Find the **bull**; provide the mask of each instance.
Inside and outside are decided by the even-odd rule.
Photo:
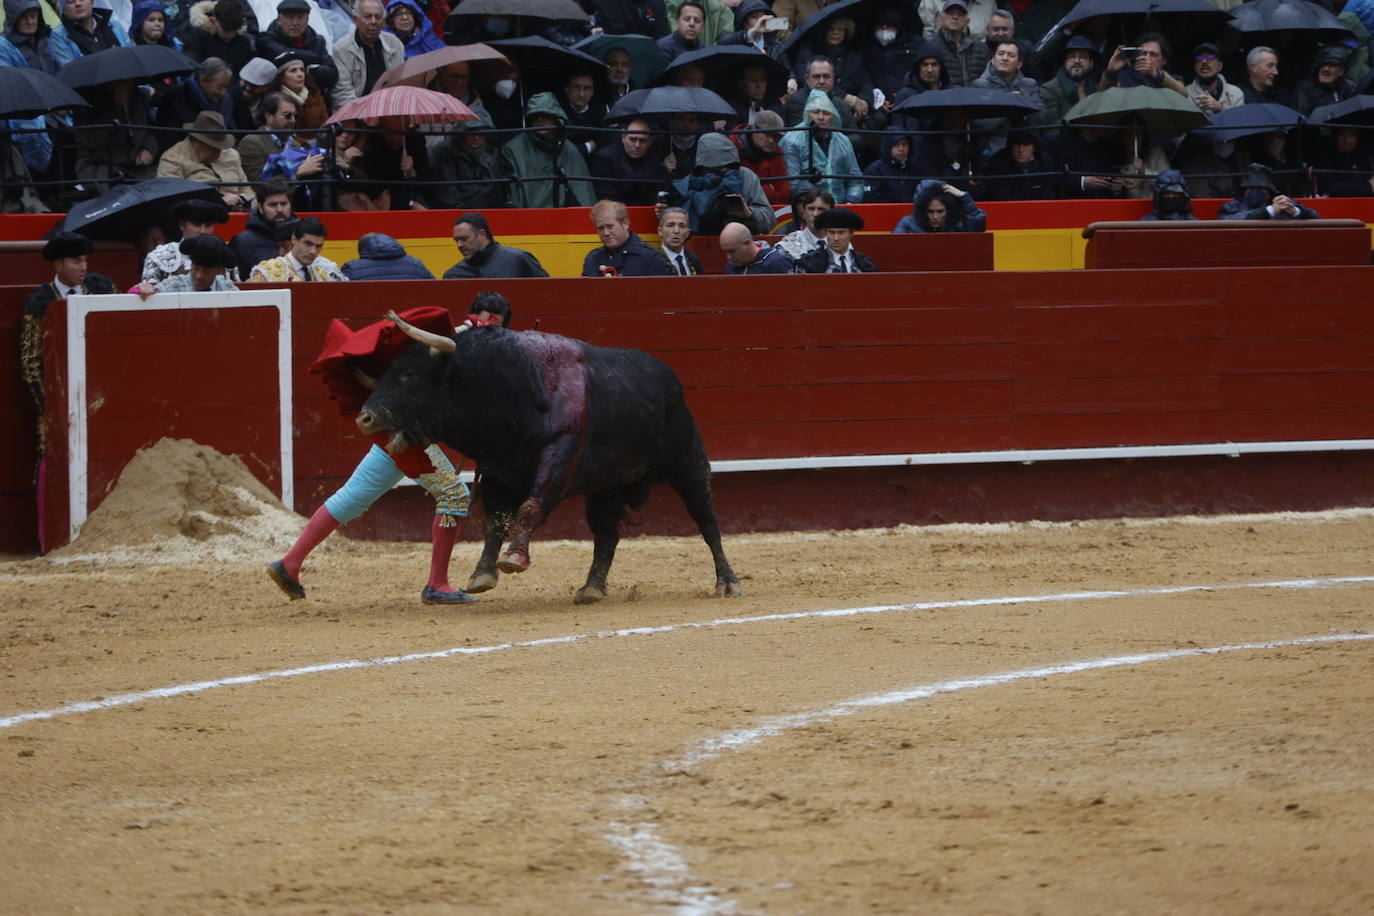
[[[390,311],[387,316],[417,342],[390,365],[355,419],[359,429],[367,435],[389,434],[388,451],[445,442],[476,461],[481,475],[481,496],[486,514],[483,551],[466,589],[475,594],[495,588],[500,572],[518,573],[530,568],[530,538],[562,500],[581,493],[594,542],[593,559],[584,585],[575,595],[576,604],[592,603],[605,597],[607,579],[628,509],[643,508],[652,484],[666,484],[677,492],[711,551],[716,572],[715,596],[728,598],[742,594],[739,581],[726,558],[712,501],[709,460],[675,372],[661,361],[641,351],[600,347],[552,334],[485,326],[449,338],[412,327]],[[497,560],[508,535],[510,544]]]

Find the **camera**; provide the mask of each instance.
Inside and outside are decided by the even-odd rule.
[[[656,200],[657,205],[669,206],[671,202],[671,196],[669,192],[665,190],[657,191]]]
[[[1142,49],[1139,47],[1121,47],[1120,54],[1123,60],[1129,65],[1133,66]]]

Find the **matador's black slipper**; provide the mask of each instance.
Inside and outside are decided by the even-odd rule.
[[[306,592],[300,582],[289,574],[281,561],[276,561],[268,566],[268,576],[293,600],[306,598]]]
[[[453,604],[475,602],[477,598],[460,589],[449,591],[442,591],[426,585],[422,592],[422,602],[426,604]]]

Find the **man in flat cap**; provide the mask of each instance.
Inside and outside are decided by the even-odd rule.
[[[38,452],[35,480],[38,487],[39,532],[40,550],[46,552],[44,537],[44,508],[42,496],[45,442],[42,418],[44,409],[43,366],[43,320],[50,305],[55,301],[79,294],[106,294],[115,292],[112,281],[106,276],[88,271],[88,258],[93,246],[87,236],[59,230],[43,248],[42,257],[52,264],[55,272],[52,280],[37,287],[24,303],[20,337],[20,364],[22,377],[36,411]]]
[[[325,39],[308,25],[312,6],[305,0],[282,0],[277,6],[278,19],[259,32],[257,39],[257,53],[279,65],[292,58],[301,60],[305,64],[307,71],[326,94],[333,89],[338,79],[338,70]]]
[[[169,277],[189,273],[193,263],[180,247],[180,242],[206,235],[213,235],[215,225],[227,223],[228,216],[227,209],[219,203],[201,199],[180,201],[170,209],[172,217],[177,220],[180,233],[180,240],[167,242],[153,249],[145,258],[141,279],[150,289],[156,287]],[[229,280],[236,282],[240,279],[237,266],[229,274]]]
[[[190,261],[191,266],[188,272],[171,276],[154,286],[143,283],[139,284],[138,293],[144,300],[154,293],[226,291],[237,291],[238,287],[227,277],[227,271],[236,267],[237,257],[227,244],[215,235],[206,234],[182,240],[178,245],[179,252]]]
[[[804,273],[842,273],[879,272],[875,263],[853,247],[852,240],[854,233],[864,228],[864,221],[859,214],[848,208],[836,207],[819,214],[814,221],[815,228],[824,232],[826,239],[826,245],[809,252],[797,261],[797,271]]]

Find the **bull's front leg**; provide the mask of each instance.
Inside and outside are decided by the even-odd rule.
[[[514,517],[518,496],[494,480],[485,477],[479,487],[485,513],[484,540],[483,551],[466,587],[469,593],[481,593],[492,589],[498,584],[497,557]]]
[[[569,484],[577,449],[576,439],[571,435],[563,435],[545,448],[540,457],[534,482],[529,493],[516,512],[511,528],[510,544],[496,567],[502,572],[517,573],[525,571],[531,564],[529,543],[533,532],[541,526],[559,503]]]

